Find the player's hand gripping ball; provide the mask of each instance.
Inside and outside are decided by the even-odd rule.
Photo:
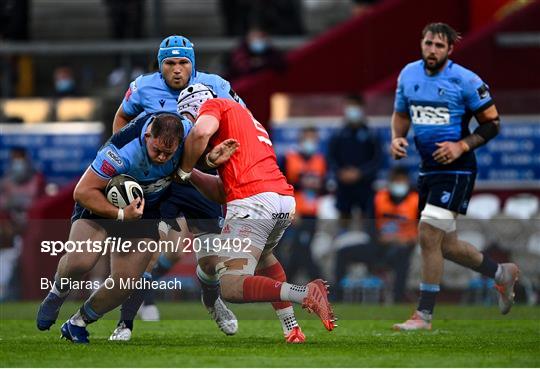
[[[105,194],[108,201],[115,206],[122,209],[129,205],[131,202],[137,198],[143,198],[143,190],[133,177],[123,174],[121,174],[110,179],[110,180],[106,187]]]

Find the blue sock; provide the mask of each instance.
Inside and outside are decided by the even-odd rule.
[[[433,314],[436,296],[440,290],[440,286],[438,284],[434,284],[420,283],[420,297],[418,306],[417,310],[429,314]]]
[[[173,265],[173,264],[169,259],[168,260],[164,254],[160,254],[159,258],[158,258],[157,262],[152,271],[152,276],[154,280],[158,280],[162,277],[169,272]]]
[[[220,288],[220,283],[218,278],[214,275],[208,275],[197,265],[196,273],[201,286],[202,292],[202,296],[204,305],[208,307],[213,307],[215,303],[219,296]]]
[[[481,274],[490,278],[494,279],[498,268],[498,264],[490,258],[485,254],[484,253],[483,258],[481,263],[479,266],[471,268],[472,269]]]
[[[93,309],[90,305],[90,300],[87,300],[80,309],[80,313],[83,320],[87,325],[96,321],[102,317],[102,314],[99,314],[95,311]]]

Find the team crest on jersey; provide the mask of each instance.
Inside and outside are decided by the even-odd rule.
[[[432,125],[441,125],[450,123],[450,112],[446,104],[435,102],[411,101],[410,109],[411,113],[411,119],[413,124]]]
[[[447,204],[450,199],[451,193],[447,191],[443,191],[443,193],[440,199],[443,204]]]
[[[488,97],[489,97],[489,90],[486,84],[482,84],[477,90],[478,94],[480,98],[480,99],[484,99]]]

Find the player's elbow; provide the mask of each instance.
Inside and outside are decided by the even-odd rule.
[[[214,133],[209,127],[201,126],[196,126],[196,127],[193,133],[195,139],[204,140],[208,141],[212,136]]]
[[[87,185],[85,184],[83,180],[82,180],[77,183],[73,193],[73,198],[75,202],[82,204],[84,204],[86,199],[88,196],[89,189]]]

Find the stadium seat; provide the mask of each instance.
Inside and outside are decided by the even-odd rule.
[[[342,248],[366,244],[370,241],[370,237],[367,233],[359,231],[348,231],[336,237],[333,244],[334,250],[338,250]]]
[[[486,236],[489,238],[489,242],[495,243],[504,250],[515,252],[516,250],[525,248],[528,237],[527,226],[528,224],[524,221],[505,214],[499,214],[492,218],[487,224]]]
[[[63,98],[57,101],[56,108],[56,116],[58,121],[90,121],[95,119],[95,114],[97,106],[96,100],[91,98]]]
[[[529,219],[533,216],[538,213],[539,209],[539,201],[538,197],[531,194],[522,194],[514,196],[507,199],[505,203],[503,213],[509,216],[519,219]]]
[[[47,99],[37,98],[18,98],[16,99],[10,99],[4,100],[0,103],[2,111],[1,115],[7,118],[20,118],[25,123],[40,123],[49,121],[51,112],[51,101]]]
[[[471,197],[468,208],[467,215],[469,218],[478,219],[490,219],[494,216],[499,213],[501,204],[500,199],[496,195],[490,194],[479,194]]]
[[[467,230],[465,231],[459,232],[459,239],[460,239],[469,243],[473,245],[478,251],[482,251],[486,248],[487,244],[487,242],[486,238],[483,233],[478,231],[472,230]]]

